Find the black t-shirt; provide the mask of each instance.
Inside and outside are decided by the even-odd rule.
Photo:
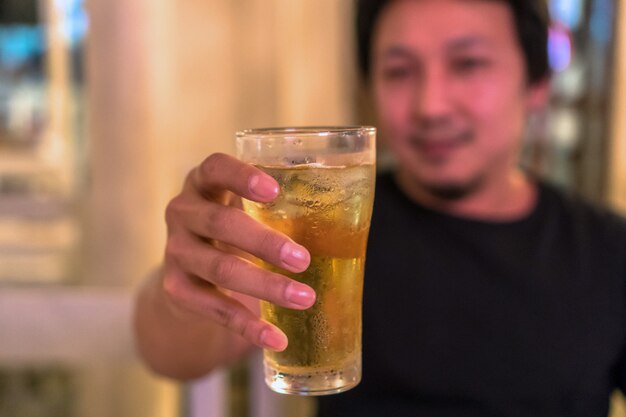
[[[408,417],[529,416],[606,417],[610,393],[615,388],[626,389],[625,343],[626,339],[626,224],[622,219],[540,182],[537,205],[527,217],[513,222],[489,222],[451,216],[419,206],[400,192],[391,175],[379,176],[366,263],[363,327],[363,380],[358,387],[345,393],[320,398],[320,417]]]

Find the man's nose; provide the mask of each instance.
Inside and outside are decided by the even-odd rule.
[[[447,80],[444,71],[437,69],[431,69],[423,74],[421,81],[417,84],[413,108],[414,117],[419,120],[430,120],[437,119],[448,116],[451,108],[451,97],[450,90],[451,86]]]

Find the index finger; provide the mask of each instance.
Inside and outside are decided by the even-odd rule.
[[[247,199],[260,202],[270,202],[279,194],[279,184],[269,175],[255,167],[223,153],[215,153],[206,158],[203,162],[190,173],[187,180],[200,194],[209,197],[227,190]]]

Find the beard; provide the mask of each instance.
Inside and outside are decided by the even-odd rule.
[[[436,184],[425,182],[418,179],[416,180],[418,187],[423,190],[432,197],[440,201],[451,202],[462,200],[479,191],[482,187],[484,183],[483,177],[479,175],[472,179],[463,183],[458,183]]]

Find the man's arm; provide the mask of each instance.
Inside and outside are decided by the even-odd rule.
[[[134,323],[138,351],[148,366],[157,373],[167,377],[182,380],[196,379],[219,367],[230,365],[255,346],[241,336],[216,322],[190,312],[180,311],[180,307],[173,306],[171,301],[167,299],[163,290],[163,275],[161,270],[154,272],[138,292],[135,306]],[[247,307],[254,311],[258,302],[248,297]]]

